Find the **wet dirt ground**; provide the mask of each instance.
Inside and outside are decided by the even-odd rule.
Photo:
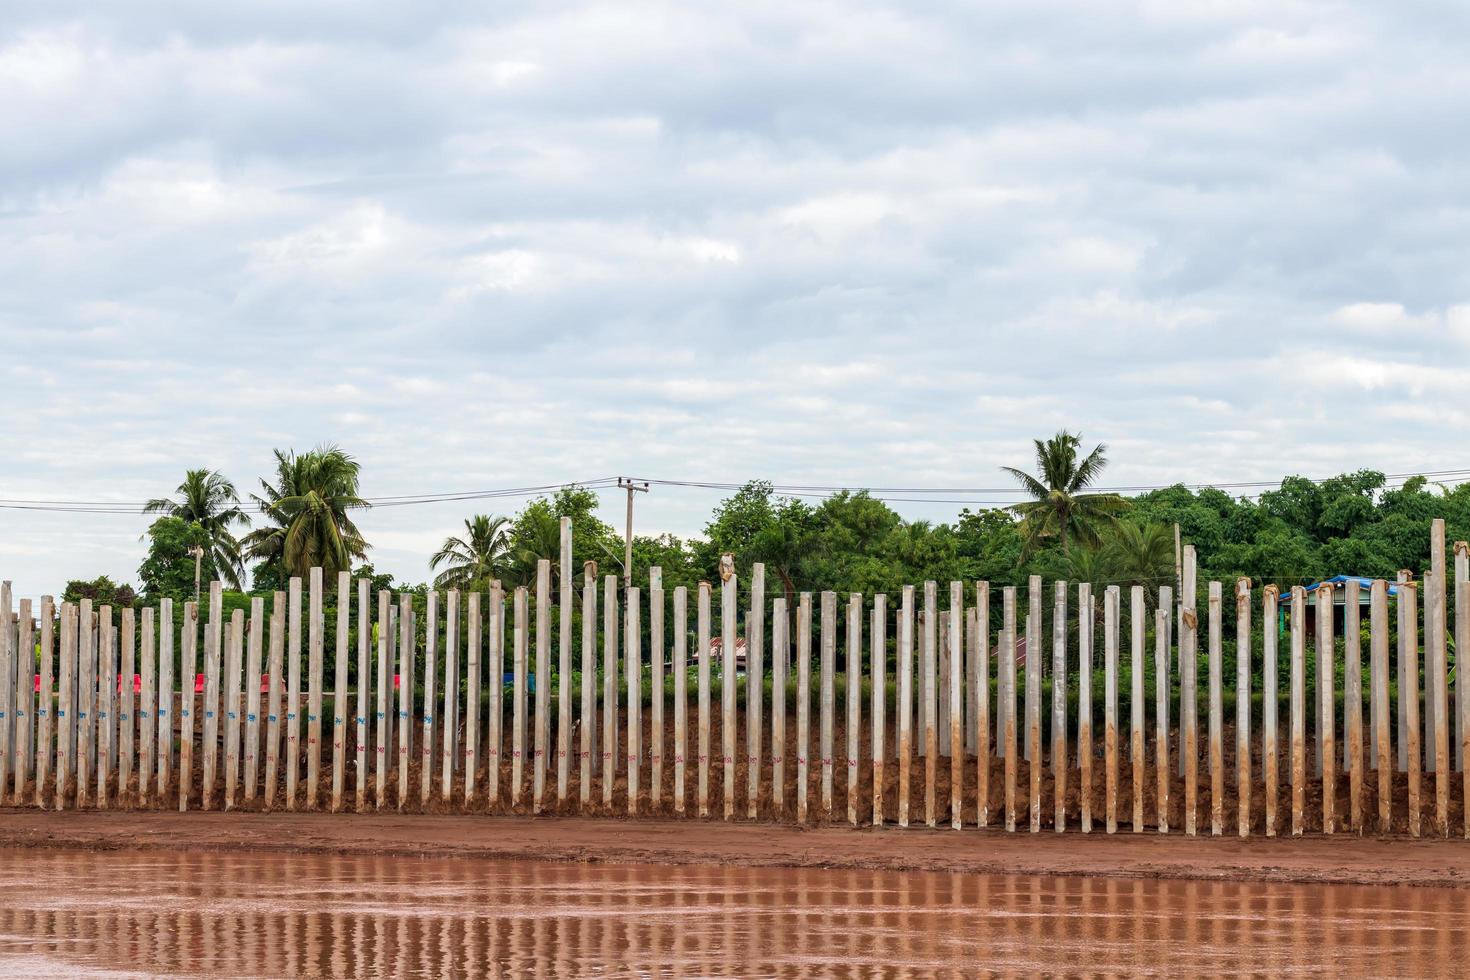
[[[1277,976],[1406,975],[1464,976],[1470,971],[1470,889],[812,868],[584,864],[392,855],[170,850],[4,850],[0,861],[0,973],[9,976],[229,975],[234,976],[753,976],[912,977],[1050,973],[1190,975],[1250,972]]]

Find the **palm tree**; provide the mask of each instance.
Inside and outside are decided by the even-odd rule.
[[[493,579],[505,577],[509,567],[509,519],[502,516],[491,517],[483,514],[464,520],[465,535],[446,537],[443,547],[430,558],[430,570],[446,564],[446,569],[435,578],[435,587],[442,589],[479,589]]]
[[[1174,580],[1174,557],[1172,529],[1161,523],[1136,524],[1130,521],[1117,522],[1106,549],[1109,555],[1112,578],[1124,585],[1142,585],[1147,596],[1156,596],[1156,589],[1162,584],[1171,584]]]
[[[251,495],[274,524],[250,533],[244,541],[249,557],[279,564],[286,575],[305,577],[311,568],[319,565],[328,577],[350,567],[353,558],[365,558],[368,545],[350,518],[349,511],[371,506],[358,495],[359,464],[335,445],[323,445],[303,454],[274,450],[277,467],[277,483],[273,486],[262,478],[263,497]]]
[[[1021,515],[1025,554],[1029,555],[1045,538],[1058,537],[1064,554],[1073,539],[1085,545],[1094,546],[1100,542],[1099,527],[1114,523],[1118,513],[1127,507],[1127,501],[1115,494],[1086,494],[1081,492],[1094,483],[1106,465],[1105,445],[1099,444],[1081,460],[1077,459],[1082,436],[1063,430],[1048,440],[1034,440],[1038,477],[1012,467],[1001,467],[1017,480],[1033,499],[1013,506],[1012,510]]]
[[[208,554],[223,582],[233,589],[240,589],[244,571],[239,542],[230,530],[232,525],[249,525],[249,518],[240,507],[238,494],[233,484],[219,472],[202,468],[186,470],[185,480],[175,489],[180,499],[156,498],[145,503],[143,513],[177,517],[200,526],[208,536],[209,544]]]

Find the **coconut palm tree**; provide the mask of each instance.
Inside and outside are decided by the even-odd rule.
[[[1117,514],[1127,507],[1127,501],[1115,494],[1082,492],[1096,481],[1107,464],[1105,445],[1100,444],[1079,461],[1081,435],[1062,430],[1047,441],[1035,440],[1037,476],[1012,467],[1001,468],[1013,476],[1033,499],[1013,506],[1012,510],[1021,515],[1025,554],[1029,555],[1044,539],[1056,537],[1065,553],[1073,539],[1085,545],[1097,545],[1100,540],[1100,528],[1114,523]]]
[[[177,517],[200,526],[208,537],[208,554],[222,581],[232,589],[240,589],[244,571],[239,542],[230,530],[233,525],[249,526],[249,518],[239,506],[238,494],[232,482],[217,471],[200,468],[188,470],[182,483],[175,489],[179,499],[155,498],[144,504],[143,513]]]
[[[509,539],[510,523],[508,518],[501,516],[493,517],[481,514],[465,520],[465,535],[447,537],[442,548],[430,558],[431,571],[443,565],[447,566],[435,579],[436,589],[475,589],[484,587],[491,580],[505,577],[510,567]]]
[[[336,446],[327,444],[302,454],[275,450],[277,474],[275,486],[261,479],[264,496],[251,495],[273,523],[250,533],[244,541],[249,557],[278,565],[286,576],[307,576],[311,567],[320,566],[328,577],[350,567],[353,558],[365,558],[368,546],[349,515],[349,511],[371,506],[358,495],[359,463]]]
[[[1143,585],[1146,595],[1156,598],[1157,587],[1174,582],[1174,557],[1172,528],[1160,523],[1137,524],[1130,521],[1119,521],[1115,526],[1106,549],[1109,558],[1111,577],[1123,585]]]

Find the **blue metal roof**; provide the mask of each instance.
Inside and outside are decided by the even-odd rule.
[[[1375,580],[1367,577],[1339,575],[1304,587],[1304,591],[1309,594],[1314,592],[1323,584],[1330,584],[1335,587],[1340,586],[1348,582],[1356,582],[1361,586],[1363,598],[1359,601],[1366,601],[1368,591]],[[1388,595],[1395,596],[1398,590],[1397,584],[1388,581],[1387,588]],[[1287,590],[1281,594],[1280,599],[1281,603],[1290,603],[1292,599],[1291,591]]]

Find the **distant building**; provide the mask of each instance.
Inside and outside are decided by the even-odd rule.
[[[1305,587],[1304,629],[1307,636],[1315,635],[1317,616],[1317,593],[1322,584],[1331,584],[1333,588],[1333,611],[1335,634],[1340,636],[1345,623],[1345,612],[1347,600],[1346,582],[1355,582],[1359,583],[1358,602],[1360,609],[1360,623],[1367,624],[1369,616],[1367,611],[1371,601],[1370,593],[1373,579],[1360,576],[1339,575],[1328,579],[1319,581]],[[1293,600],[1291,590],[1282,590],[1278,605],[1278,629],[1283,632],[1289,628],[1288,616]],[[1389,581],[1387,591],[1390,598],[1397,597],[1398,585]]]
[[[734,666],[737,673],[745,671],[747,659],[747,639],[737,636],[735,644],[735,657]],[[711,639],[710,647],[712,659],[717,663],[723,663],[724,651],[722,637],[717,636]]]

